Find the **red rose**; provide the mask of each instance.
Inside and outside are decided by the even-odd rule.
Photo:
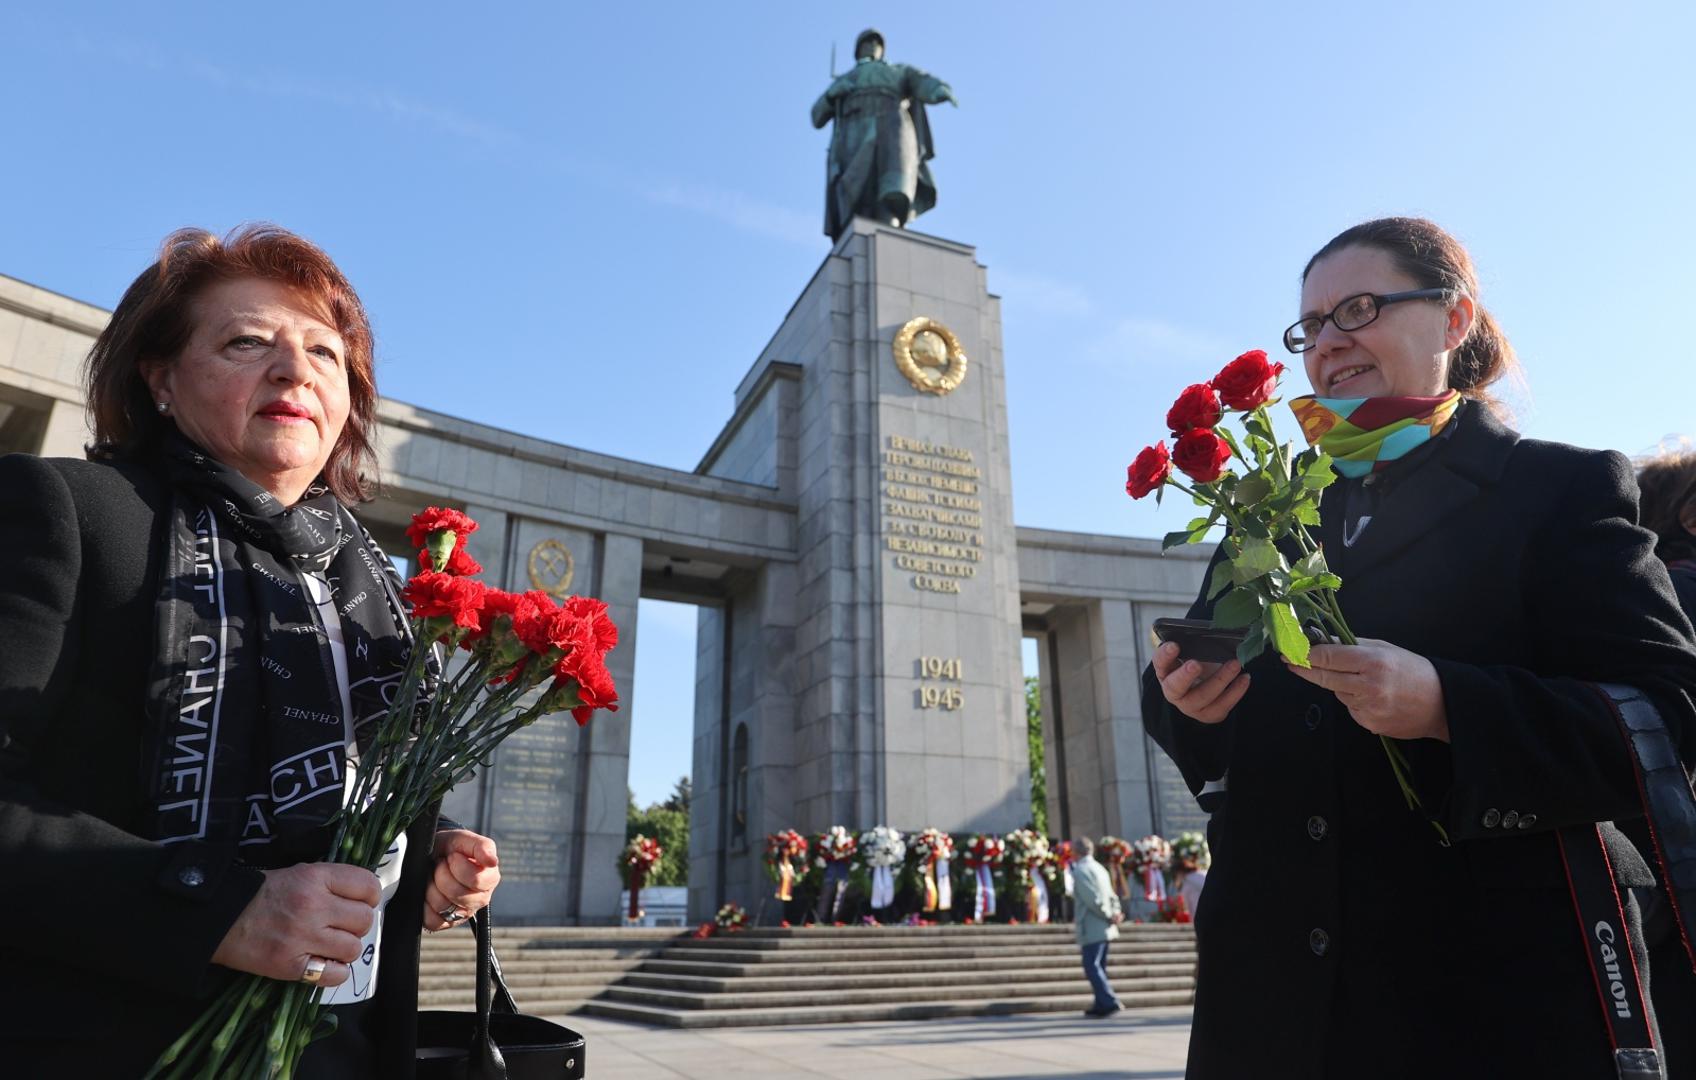
[[[1167,414],[1166,421],[1174,438],[1193,428],[1211,429],[1219,422],[1221,415],[1220,401],[1211,385],[1204,383],[1189,386],[1180,395]]]
[[[1127,469],[1126,493],[1135,500],[1145,497],[1163,484],[1170,475],[1172,464],[1163,441],[1143,449]]]
[[[456,534],[456,548],[463,548],[470,533],[478,529],[478,524],[466,514],[450,508],[429,507],[414,516],[406,534],[415,548],[425,549],[430,533],[450,529]]]
[[[402,598],[409,605],[413,619],[451,618],[454,625],[474,631],[480,630],[486,586],[477,580],[444,573],[426,571],[414,576],[402,591]]]
[[[1269,363],[1264,350],[1250,350],[1226,365],[1211,383],[1224,405],[1235,410],[1249,411],[1269,401],[1276,391],[1277,383],[1285,369],[1282,363]]]
[[[1218,479],[1231,455],[1230,446],[1211,430],[1194,429],[1181,436],[1174,445],[1172,459],[1176,466],[1198,483],[1209,483]]]

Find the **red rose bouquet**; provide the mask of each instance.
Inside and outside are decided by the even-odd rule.
[[[809,844],[796,830],[791,829],[768,835],[765,844],[764,859],[768,875],[777,885],[776,899],[787,902],[793,898],[793,887],[798,871],[804,872]]]
[[[642,913],[639,903],[640,891],[647,877],[662,858],[663,850],[656,839],[638,833],[629,840],[619,857],[619,867],[629,892],[628,919],[634,921],[640,918]]]
[[[1331,571],[1307,527],[1319,525],[1321,492],[1336,479],[1331,458],[1316,447],[1294,452],[1292,443],[1278,444],[1267,409],[1274,402],[1284,365],[1269,362],[1264,351],[1254,349],[1235,358],[1209,382],[1186,387],[1167,414],[1167,425],[1175,441],[1170,453],[1162,441],[1143,449],[1128,468],[1126,490],[1133,499],[1155,494],[1157,503],[1167,485],[1186,493],[1207,512],[1163,538],[1163,549],[1204,540],[1217,524],[1228,527],[1222,543],[1227,558],[1217,562],[1207,586],[1206,598],[1214,601],[1212,626],[1245,632],[1236,656],[1245,666],[1270,645],[1290,664],[1309,667],[1310,633],[1351,645],[1357,643],[1335,596],[1342,580]],[[1423,809],[1409,780],[1406,758],[1392,739],[1379,737],[1409,807]],[[1233,413],[1240,418],[1243,435],[1236,436],[1221,422]],[[1174,477],[1174,469],[1188,477],[1193,487]],[[1446,844],[1444,829],[1428,817]]]
[[[600,601],[573,596],[560,605],[545,593],[507,594],[470,577],[482,569],[465,551],[466,539],[478,526],[463,513],[431,507],[417,515],[408,531],[425,567],[394,598],[411,606],[408,621],[414,644],[388,710],[363,742],[351,792],[337,817],[327,860],[375,869],[400,833],[483,763],[508,736],[548,714],[569,710],[582,725],[595,709],[616,710],[618,695],[603,660],[617,642],[617,630]],[[322,987],[249,975],[239,976],[164,1053],[147,1075],[151,1077],[289,1078],[308,1044],[333,1030],[334,1020],[319,1003]],[[468,651],[468,662],[451,666],[438,663],[437,644]]]

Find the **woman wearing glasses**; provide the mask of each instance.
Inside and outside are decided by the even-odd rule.
[[[1696,762],[1696,646],[1648,532],[1637,527],[1637,486],[1624,456],[1519,438],[1489,392],[1516,365],[1512,348],[1481,303],[1472,261],[1458,242],[1429,221],[1393,217],[1350,228],[1323,247],[1303,271],[1300,318],[1285,334],[1286,347],[1301,357],[1315,396],[1293,402],[1305,433],[1337,459],[1342,479],[1326,491],[1319,534],[1329,564],[1344,580],[1339,601],[1361,644],[1315,646],[1311,670],[1290,668],[1269,652],[1247,667],[1202,665],[1163,644],[1145,678],[1145,723],[1210,809],[1214,862],[1197,928],[1201,956],[1188,1077],[1632,1077],[1613,1050],[1655,1040],[1635,1000],[1636,910],[1625,887],[1649,883],[1645,862],[1609,821],[1642,815],[1637,770],[1614,705],[1596,683],[1635,688],[1660,712],[1669,764]],[[1377,737],[1395,739],[1407,758],[1424,813],[1408,807]],[[1577,895],[1608,904],[1607,917],[1579,918]],[[1190,615],[1210,616],[1204,596]]]

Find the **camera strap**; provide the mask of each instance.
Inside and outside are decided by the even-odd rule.
[[[1571,893],[1612,1046],[1619,1080],[1662,1080],[1663,1074],[1650,1027],[1641,983],[1628,933],[1625,914],[1598,824],[1565,827],[1556,833]]]
[[[1593,684],[1615,716],[1631,751],[1630,755],[1647,825],[1661,870],[1661,881],[1687,957],[1696,971],[1696,793],[1660,713],[1646,695],[1633,687],[1616,684]]]

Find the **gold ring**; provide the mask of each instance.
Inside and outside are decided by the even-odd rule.
[[[304,971],[299,980],[309,985],[315,985],[319,984],[325,972],[327,965],[327,960],[321,957],[313,956],[307,960]]]

